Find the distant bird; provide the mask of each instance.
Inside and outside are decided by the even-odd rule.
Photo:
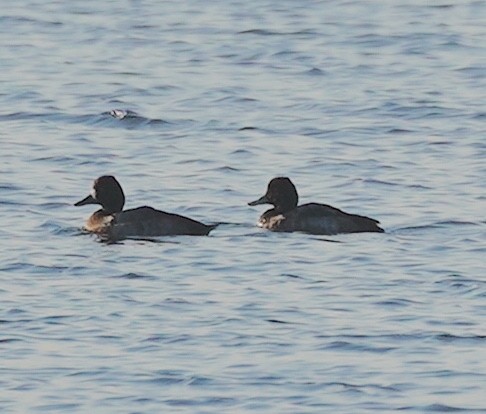
[[[102,208],[93,213],[87,221],[84,227],[87,231],[98,234],[104,238],[114,241],[130,237],[153,237],[171,235],[207,235],[217,225],[207,225],[192,219],[179,215],[165,212],[146,206],[124,210],[125,197],[120,184],[113,176],[101,176],[94,181],[92,193],[73,205],[80,206],[91,204],[100,204]]]
[[[282,232],[303,232],[318,235],[332,235],[342,233],[373,232],[385,232],[378,225],[378,221],[367,217],[348,213],[328,205],[315,203],[310,203],[298,206],[298,196],[296,188],[288,177],[277,177],[270,181],[265,195],[259,199],[248,204],[252,206],[263,204],[272,204],[274,208],[267,210],[260,218],[257,225],[268,230]]]

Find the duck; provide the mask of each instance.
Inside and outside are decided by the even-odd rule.
[[[257,225],[262,228],[277,232],[301,232],[316,235],[333,235],[344,233],[377,232],[383,234],[384,230],[379,226],[379,221],[365,216],[350,214],[329,205],[314,203],[305,204],[298,206],[298,194],[295,186],[288,177],[274,177],[268,184],[266,193],[258,199],[247,204],[254,206],[264,204],[270,204],[275,207],[268,210],[261,215]]]
[[[208,234],[218,225],[208,225],[184,216],[162,211],[146,206],[124,210],[125,196],[122,187],[115,177],[110,175],[103,175],[94,180],[92,191],[88,196],[74,204],[74,206],[82,206],[90,204],[98,204],[102,207],[91,215],[84,226],[85,231],[99,235],[103,239],[114,241],[132,237],[149,237],[183,235],[203,236]]]

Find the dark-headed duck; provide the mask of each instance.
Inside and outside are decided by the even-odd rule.
[[[118,240],[130,237],[153,237],[171,235],[207,235],[216,225],[208,225],[180,215],[168,213],[146,206],[132,209],[124,210],[125,197],[120,184],[113,176],[102,176],[94,180],[92,193],[82,200],[73,205],[80,206],[91,204],[98,204],[103,207],[91,215],[84,226],[87,231],[97,234],[109,240]]]
[[[296,188],[288,177],[277,177],[270,181],[265,195],[259,199],[248,204],[252,206],[263,204],[270,204],[275,207],[266,211],[259,219],[258,226],[274,231],[287,232],[296,231],[319,235],[332,235],[342,233],[373,232],[385,232],[378,225],[378,221],[367,217],[348,213],[328,205],[314,203],[310,203],[298,206],[298,196]]]

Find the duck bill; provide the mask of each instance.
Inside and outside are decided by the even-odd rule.
[[[254,206],[264,204],[270,204],[268,199],[266,195],[263,196],[257,200],[248,203],[249,206]]]
[[[74,206],[81,206],[91,204],[98,204],[98,202],[92,195],[88,195],[88,196],[81,200],[75,203]]]

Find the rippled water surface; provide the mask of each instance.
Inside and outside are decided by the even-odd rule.
[[[486,412],[486,222],[485,218],[486,136],[486,7],[482,1],[224,1],[140,1],[67,2],[26,0],[5,4],[0,19],[0,212],[3,220],[0,230],[0,412],[5,413],[265,413]],[[71,206],[88,193],[92,180],[102,174],[115,174],[125,189],[128,208],[146,204],[210,223],[223,222],[209,237],[174,237],[103,244],[80,230],[93,208]],[[266,206],[246,206],[264,193],[269,179],[282,174],[293,178],[303,202],[322,202],[380,220],[387,233],[322,236],[265,232],[254,225]]]

